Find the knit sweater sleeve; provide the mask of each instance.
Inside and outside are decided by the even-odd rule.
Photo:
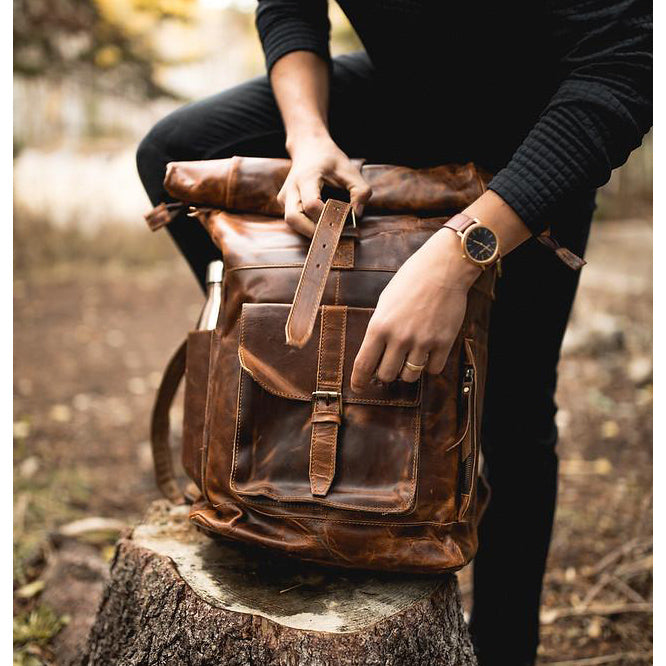
[[[256,25],[265,55],[267,68],[269,72],[278,59],[292,51],[303,50],[314,52],[330,64],[329,38],[330,28],[327,0],[258,0],[255,18]]]
[[[613,169],[623,164],[633,149],[639,146],[652,121],[652,13],[650,0],[550,0],[549,18],[553,23],[553,33],[560,69],[560,85],[533,127],[505,167],[496,174],[488,187],[500,195],[518,214],[535,235],[540,233],[547,227],[549,211],[576,192],[596,188],[607,182]]]

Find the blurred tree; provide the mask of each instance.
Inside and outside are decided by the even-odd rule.
[[[152,47],[152,31],[160,21],[171,19],[188,22],[193,19],[198,0],[56,0],[14,0],[14,72],[24,76],[62,76],[79,73],[105,72],[105,77],[95,77],[102,85],[151,98],[174,95],[157,82],[156,73],[158,66],[169,62]]]

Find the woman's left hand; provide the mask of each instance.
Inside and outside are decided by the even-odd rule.
[[[459,239],[452,230],[442,229],[435,234],[403,264],[381,294],[354,364],[351,381],[353,390],[363,389],[375,375],[382,382],[388,383],[398,378],[408,382],[415,382],[422,373],[404,366],[406,361],[416,366],[425,366],[424,370],[435,375],[442,371],[464,318],[468,291],[482,270],[463,257]]]

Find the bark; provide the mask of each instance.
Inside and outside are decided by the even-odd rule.
[[[340,572],[211,539],[188,525],[183,509],[172,509],[156,502],[148,518],[127,538],[120,540],[111,569],[111,576],[80,664],[231,666],[318,666],[405,665],[476,666],[464,618],[455,576],[431,577],[385,575],[366,572]]]

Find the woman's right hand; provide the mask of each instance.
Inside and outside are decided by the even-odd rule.
[[[360,171],[329,136],[309,138],[291,143],[288,148],[292,159],[292,167],[277,197],[279,202],[284,206],[285,220],[289,226],[299,233],[311,237],[314,233],[315,227],[324,205],[321,196],[321,188],[325,184],[350,191],[350,199],[356,216],[360,217],[363,211],[363,206],[371,196],[371,189],[362,176]]]

